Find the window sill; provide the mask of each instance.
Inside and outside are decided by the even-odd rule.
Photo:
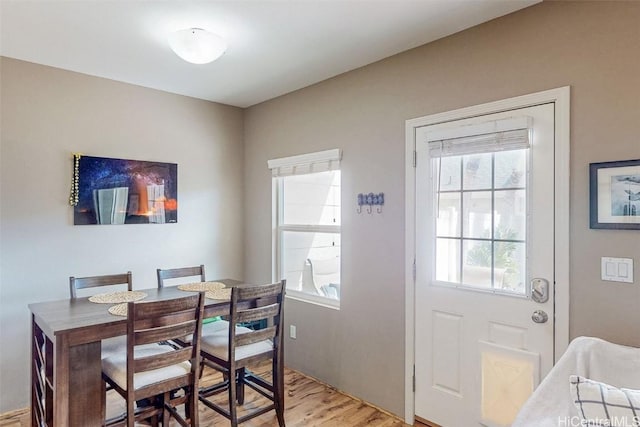
[[[335,310],[340,310],[340,301],[335,299],[327,298],[323,296],[310,294],[293,290],[286,290],[286,298],[316,305]]]

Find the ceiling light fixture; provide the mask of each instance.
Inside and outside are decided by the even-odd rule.
[[[189,28],[174,32],[169,37],[169,44],[172,49],[179,57],[188,62],[196,64],[204,64],[209,63],[219,58],[227,50],[227,43],[219,36],[203,29],[199,28]]]

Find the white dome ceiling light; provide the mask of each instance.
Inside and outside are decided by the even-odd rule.
[[[195,64],[204,64],[209,63],[217,59],[227,50],[227,42],[219,36],[203,29],[199,28],[189,28],[174,32],[169,37],[169,44],[171,48],[179,57],[188,62]]]

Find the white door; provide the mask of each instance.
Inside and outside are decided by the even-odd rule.
[[[444,427],[509,426],[522,404],[553,365],[554,325],[554,103],[422,127],[416,130],[416,241],[415,338],[415,415]]]

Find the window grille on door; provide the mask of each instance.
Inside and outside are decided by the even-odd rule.
[[[429,156],[432,160],[434,221],[435,236],[434,247],[434,279],[436,283],[502,292],[526,294],[527,248],[527,216],[530,119],[523,117],[435,132],[428,135]]]

